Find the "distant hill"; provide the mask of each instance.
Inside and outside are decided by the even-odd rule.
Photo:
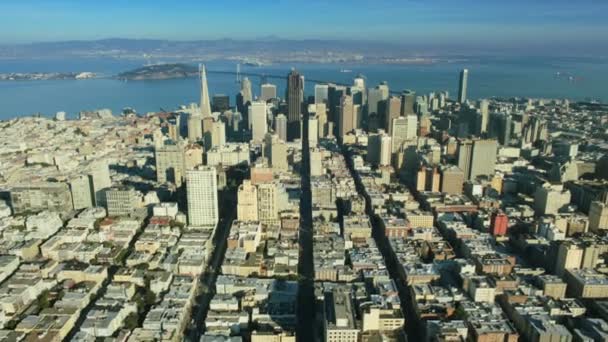
[[[163,64],[147,66],[133,70],[124,72],[117,75],[115,78],[127,80],[159,80],[181,78],[194,77],[198,75],[198,69],[196,66],[179,63],[174,64]]]

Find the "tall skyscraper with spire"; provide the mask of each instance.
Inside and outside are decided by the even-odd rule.
[[[206,71],[205,65],[199,64],[199,72],[201,85],[200,104],[200,109],[202,117],[211,117],[211,103],[208,90]]]

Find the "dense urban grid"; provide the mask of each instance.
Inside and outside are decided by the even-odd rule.
[[[313,96],[306,96],[304,76],[294,69],[287,76],[285,97],[278,95],[276,84],[262,83],[256,97],[251,80],[242,78],[234,107],[226,94],[210,97],[205,66],[200,66],[200,102],[168,112],[139,115],[130,108],[115,116],[108,110],[85,111],[72,121],[61,111],[55,118],[25,117],[0,122],[0,341],[324,341],[328,342],[399,341],[608,341],[608,107],[599,103],[549,99],[468,99],[469,70],[460,72],[457,98],[443,91],[423,95],[389,88],[389,84],[369,85],[358,75],[350,86],[316,83]]]

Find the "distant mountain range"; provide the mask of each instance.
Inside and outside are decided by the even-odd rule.
[[[289,40],[272,37],[266,37],[262,39],[248,40],[234,40],[230,39],[186,41],[178,41],[143,39],[108,39],[92,41],[69,41],[6,45],[0,45],[0,58],[61,57],[96,57],[141,58],[151,57],[166,58],[236,59],[249,57],[262,58],[269,60],[288,60],[325,59],[329,61],[352,60],[361,59],[367,57],[393,57],[406,55],[406,49],[394,44],[379,42],[364,42],[329,40]]]
[[[101,57],[158,60],[174,62],[191,62],[222,59],[227,60],[244,61],[252,59],[265,62],[312,62],[331,63],[354,62],[385,63],[394,64],[431,63],[438,60],[457,60],[463,58],[486,56],[519,56],[584,57],[597,58],[605,55],[593,53],[583,53],[583,51],[562,46],[550,47],[544,45],[500,47],[499,45],[470,46],[460,42],[429,42],[424,45],[401,41],[332,40],[312,39],[294,40],[270,36],[247,40],[229,39],[179,41],[173,40],[112,38],[99,40],[82,40],[17,44],[0,44],[0,59],[49,58],[76,58]]]

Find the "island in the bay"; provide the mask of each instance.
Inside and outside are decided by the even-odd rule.
[[[64,80],[83,79],[87,79],[96,78],[97,74],[90,72],[32,72],[30,73],[0,73],[0,81],[12,81],[35,80]]]
[[[181,78],[194,77],[198,75],[198,67],[192,65],[180,63],[174,63],[172,64],[159,64],[146,66],[118,74],[116,78],[123,80],[159,80]]]

